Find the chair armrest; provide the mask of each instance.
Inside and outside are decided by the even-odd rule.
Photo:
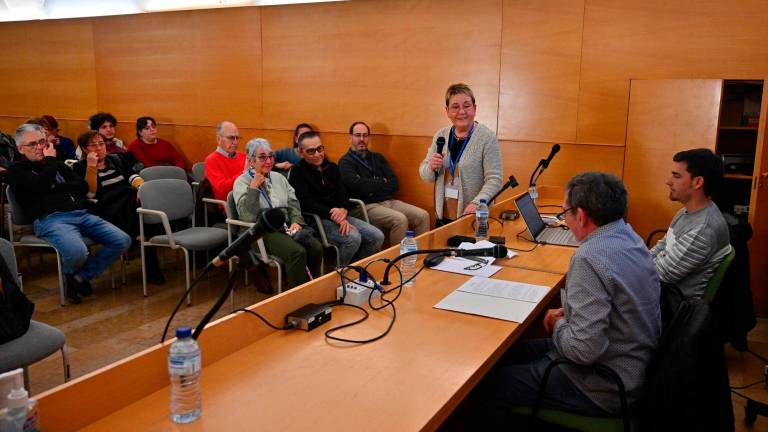
[[[354,198],[350,198],[349,201],[357,205],[361,208],[363,214],[364,220],[366,223],[370,223],[365,203],[362,200]]]
[[[330,243],[329,243],[319,215],[312,213],[306,212],[302,212],[303,216],[313,220],[321,239],[321,244],[325,247],[331,247]]]
[[[168,217],[165,212],[157,210],[147,209],[140,207],[136,209],[136,210],[139,215],[140,227],[143,235],[144,215],[150,215],[155,216],[160,218],[166,235],[167,235],[169,240],[169,244],[172,249],[176,249],[177,247],[174,240],[172,231],[170,227],[170,223]],[[146,239],[142,239],[142,241],[146,241]]]
[[[225,214],[227,218],[231,217],[228,211],[227,206],[225,201],[206,197],[203,197],[202,200],[204,207],[205,205],[204,218],[204,223],[206,227],[209,226],[208,221],[208,213],[207,209],[209,205],[218,205],[223,207],[225,211]]]

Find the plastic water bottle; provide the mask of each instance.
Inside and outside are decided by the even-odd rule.
[[[475,213],[476,217],[476,230],[475,234],[476,240],[488,240],[488,224],[489,210],[486,199],[481,199],[479,204],[477,205]]]
[[[177,339],[169,348],[168,366],[171,383],[170,414],[171,420],[176,423],[189,423],[194,421],[201,415],[201,395],[199,382],[201,366],[201,353],[198,343],[191,337],[192,331],[190,327],[181,327],[176,330]]]
[[[410,280],[415,273],[417,258],[415,254],[402,259],[401,262],[400,268],[404,282]],[[414,231],[408,230],[400,245],[400,253],[401,255],[405,253],[418,250],[418,247]],[[414,285],[412,280],[406,283],[408,287]]]

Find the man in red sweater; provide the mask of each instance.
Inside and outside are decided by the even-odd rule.
[[[237,126],[233,123],[228,121],[223,121],[216,127],[217,149],[205,158],[205,175],[212,187],[214,198],[221,200],[226,200],[227,194],[232,191],[235,180],[243,173],[246,166],[246,157],[244,153],[237,151],[238,145],[240,141],[240,137]]]

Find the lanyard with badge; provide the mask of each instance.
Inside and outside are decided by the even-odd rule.
[[[458,167],[458,163],[465,149],[469,142],[473,132],[475,124],[473,123],[467,134],[456,158],[456,161],[451,157],[450,152],[455,138],[455,128],[451,128],[448,145],[449,151],[449,164],[450,182],[447,182],[445,188],[445,197],[451,199],[458,199],[458,185],[455,183],[456,171]]]
[[[268,186],[266,184],[262,184],[262,187],[259,188],[260,195],[265,199],[270,209],[274,207],[268,193],[264,190],[264,186]],[[268,182],[271,188],[272,183],[271,176],[269,172],[264,183]],[[253,168],[248,168],[248,174],[252,179],[255,175],[254,171]]]

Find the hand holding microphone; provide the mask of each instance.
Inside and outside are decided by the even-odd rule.
[[[438,137],[436,141],[436,152],[431,156],[430,161],[430,167],[435,173],[435,178],[438,178],[440,168],[443,166],[443,151],[445,143],[445,137]]]

